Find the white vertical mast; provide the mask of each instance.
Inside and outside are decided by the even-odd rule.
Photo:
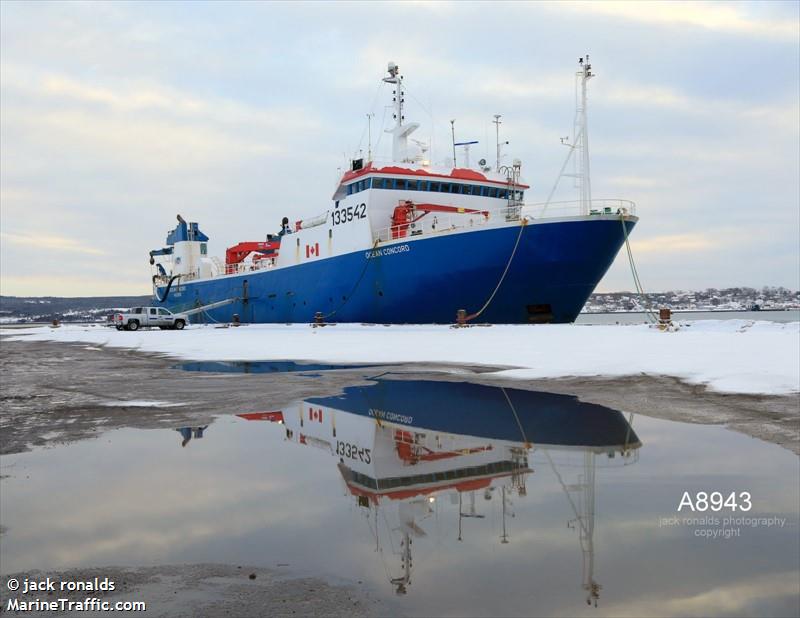
[[[595,76],[591,71],[591,66],[588,53],[585,58],[579,58],[580,69],[576,74],[576,112],[574,124],[574,131],[573,144],[579,151],[580,156],[576,160],[576,182],[578,186],[581,214],[588,215],[591,204],[591,190],[587,110],[587,81]]]
[[[382,78],[384,82],[390,83],[396,86],[393,96],[393,101],[395,125],[392,129],[387,129],[386,132],[393,134],[392,159],[395,162],[404,162],[408,161],[407,150],[407,144],[408,136],[419,127],[418,123],[403,124],[404,119],[403,112],[404,97],[403,80],[403,76],[399,74],[399,67],[393,62],[388,62],[388,69],[389,77]]]
[[[589,155],[587,108],[587,81],[595,76],[591,71],[591,66],[588,53],[585,58],[579,58],[579,69],[576,73],[575,95],[576,107],[573,129],[573,137],[570,144],[569,138],[565,137],[561,138],[561,143],[569,148],[568,153],[545,203],[542,213],[547,209],[557,189],[562,177],[573,177],[579,193],[579,207],[582,215],[588,215],[591,207],[591,189]],[[573,158],[574,174],[569,174],[564,172],[571,158]],[[577,150],[579,156],[573,157]]]
[[[500,168],[500,148],[499,127],[502,123],[500,114],[495,114],[494,116],[495,120],[493,122],[496,126],[496,170],[499,174]]]
[[[593,539],[595,520],[595,453],[588,449],[584,453],[583,493],[581,501],[582,512],[578,517],[580,525],[580,539],[583,552],[583,587],[587,592],[586,602],[590,605],[593,601],[596,608],[601,586],[594,580],[594,550]]]
[[[372,162],[371,141],[371,120],[375,113],[367,113],[368,123],[368,153],[367,162]]]

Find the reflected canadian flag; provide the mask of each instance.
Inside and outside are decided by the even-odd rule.
[[[317,410],[310,408],[309,411],[309,420],[313,421],[317,421],[321,423],[323,420],[323,412],[321,408]]]
[[[308,258],[312,256],[317,256],[318,258],[320,254],[319,247],[319,243],[315,243],[314,245],[306,245],[306,257]]]

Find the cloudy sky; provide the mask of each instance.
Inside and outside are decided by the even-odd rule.
[[[373,135],[392,118],[384,112],[391,95],[380,83],[388,59],[400,64],[409,90],[407,119],[421,122],[420,138],[433,138],[435,161],[447,157],[450,118],[455,118],[459,138],[480,140],[476,154],[493,160],[492,114],[503,114],[509,157],[521,158],[530,201],[545,201],[566,153],[558,138],[571,133],[575,60],[588,51],[597,77],[589,84],[593,197],[619,197],[637,201],[640,218],[633,247],[644,285],[651,290],[774,285],[800,287],[800,6],[797,2],[677,3],[614,2],[458,3],[68,3],[0,2],[0,287],[3,295],[80,295],[149,293],[148,250],[161,246],[178,213],[197,222],[211,238],[211,252],[222,256],[226,246],[277,231],[279,217],[301,218],[326,210],[342,162],[366,145],[366,113],[374,112]],[[620,257],[598,289],[605,291],[632,289],[627,263]],[[387,155],[391,140],[382,138],[376,150]],[[572,200],[574,190],[566,186],[560,197]]]

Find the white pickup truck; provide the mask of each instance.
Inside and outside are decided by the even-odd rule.
[[[166,309],[161,307],[138,307],[130,309],[127,313],[116,313],[111,317],[111,321],[117,330],[128,330],[135,331],[143,327],[157,327],[163,329],[175,329],[180,330],[184,328],[189,321],[187,315],[183,313],[173,313]]]

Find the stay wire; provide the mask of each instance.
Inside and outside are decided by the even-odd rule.
[[[386,82],[381,81],[378,85],[375,92],[372,102],[369,108],[368,116],[373,115],[376,103],[381,90]],[[363,143],[363,138],[367,132],[368,126],[365,126],[363,129],[357,146],[353,153],[356,154],[361,150]]]

